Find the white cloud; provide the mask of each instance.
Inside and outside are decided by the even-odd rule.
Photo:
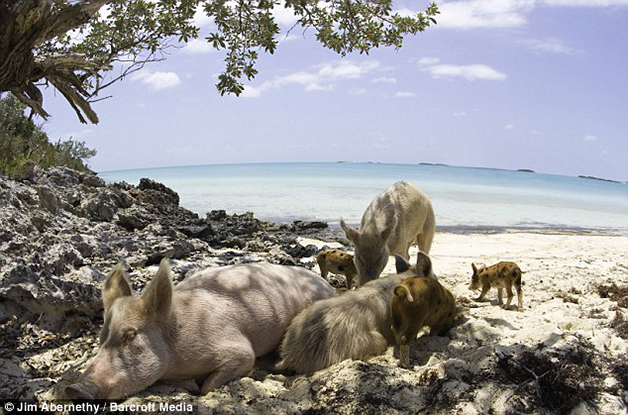
[[[591,142],[597,141],[597,137],[593,135],[588,135],[584,137],[584,141]]]
[[[514,125],[512,124],[507,124],[504,128],[504,129],[509,130],[513,129],[514,127]]]
[[[628,0],[543,0],[543,3],[550,6],[578,7],[605,7],[624,6],[628,6]]]
[[[395,94],[395,97],[400,98],[411,98],[416,96],[416,94],[412,92],[404,91],[400,91]]]
[[[439,58],[431,57],[425,57],[423,58],[422,58],[417,62],[421,65],[434,65],[440,63],[440,59]]]
[[[208,27],[214,24],[213,19],[207,15],[203,9],[203,5],[201,3],[197,8],[194,15],[192,19],[193,24],[199,28]]]
[[[135,73],[132,77],[133,80],[138,80],[147,85],[148,85],[151,90],[158,90],[175,87],[181,83],[179,76],[173,72],[151,72],[147,70],[143,70],[143,71]]]
[[[355,64],[350,61],[340,61],[340,64],[326,64],[317,73],[318,77],[324,78],[328,78],[332,80],[345,79],[357,79],[367,73],[371,72],[379,67],[379,62],[375,61],[367,61],[359,64]]]
[[[524,40],[523,43],[535,52],[573,55],[582,52],[569,46],[566,42],[559,39],[551,38],[542,40],[536,39],[532,39]]]
[[[294,14],[294,10],[291,8],[287,8],[280,4],[274,7],[272,11],[272,14],[275,20],[278,25],[290,28],[295,24],[298,19],[298,17]]]
[[[628,6],[628,0],[474,0],[464,1],[460,0],[439,4],[440,15],[436,17],[439,27],[462,29],[485,28],[516,28],[524,26],[528,21],[528,15],[533,9],[544,6],[555,7],[595,7],[599,8],[606,7],[623,7]]]
[[[195,54],[205,54],[210,53],[215,51],[212,45],[205,39],[194,39],[189,41],[183,49],[184,53]]]
[[[474,0],[470,1],[456,1],[449,3],[439,4],[439,9],[441,14],[437,16],[438,26],[445,27],[466,29],[477,28],[511,28],[520,27],[527,23],[526,14],[532,9],[535,4],[535,0]]]
[[[427,67],[424,70],[429,72],[434,78],[455,77],[461,77],[471,81],[478,80],[506,80],[507,75],[496,70],[486,65],[480,64],[466,65],[453,65],[441,64]]]
[[[397,83],[397,79],[393,77],[378,77],[380,78],[376,78],[371,81],[373,83],[380,83],[395,84]]]
[[[250,85],[246,85],[245,84],[244,89],[240,95],[240,97],[245,98],[257,98],[261,96],[262,92],[260,89]]]
[[[362,95],[366,94],[367,90],[364,88],[354,88],[349,91],[349,94],[354,95]]]
[[[341,81],[361,79],[365,75],[378,69],[380,65],[378,61],[367,61],[359,63],[355,63],[347,60],[321,65],[308,72],[302,71],[275,78],[274,80],[268,81],[257,87],[247,86],[244,90],[250,89],[250,91],[246,96],[253,98],[257,98],[264,92],[271,89],[276,89],[291,85],[301,85],[307,91],[331,91],[335,90],[335,84]]]

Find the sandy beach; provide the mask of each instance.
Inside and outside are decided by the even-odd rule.
[[[433,267],[440,281],[453,292],[463,311],[456,324],[444,337],[420,337],[411,348],[411,369],[399,368],[390,347],[385,354],[362,361],[347,360],[307,376],[290,376],[268,372],[274,358],[261,359],[252,375],[230,383],[202,398],[189,393],[190,384],[158,383],[128,400],[126,404],[191,402],[198,413],[227,414],[297,414],[301,413],[378,414],[442,413],[461,414],[625,414],[628,395],[628,236],[554,231],[514,232],[495,233],[437,233],[432,250]],[[479,294],[469,290],[472,262],[490,264],[503,260],[517,261],[523,271],[523,312],[504,310],[497,305],[497,294],[494,288],[487,296],[487,301],[479,303],[473,300]],[[301,238],[301,244],[325,243]],[[42,399],[55,392],[50,390],[43,393]],[[390,260],[387,270],[392,272],[394,264]]]
[[[390,347],[385,355],[372,358],[365,363],[349,360],[309,376],[285,377],[272,375],[263,381],[244,379],[198,400],[220,413],[234,413],[249,407],[262,413],[273,408],[279,413],[296,413],[308,407],[321,409],[322,413],[417,413],[498,414],[531,413],[617,414],[626,413],[627,386],[628,318],[626,307],[628,300],[628,237],[624,235],[581,234],[566,232],[511,232],[491,234],[463,234],[437,233],[431,254],[435,271],[441,282],[451,290],[465,310],[454,328],[444,337],[420,337],[411,348],[411,369],[398,368]],[[470,291],[471,262],[490,264],[504,260],[516,261],[524,271],[523,302],[525,311],[503,310],[497,304],[496,290],[492,290],[487,297],[490,301],[479,303],[473,300],[479,293]],[[615,299],[603,298],[604,288],[615,285],[624,289]],[[589,402],[574,404],[583,397],[593,397]],[[395,272],[391,259],[386,271]]]
[[[362,360],[346,360],[314,373],[300,376],[272,371],[277,355],[258,358],[254,372],[201,397],[194,380],[176,383],[160,381],[128,399],[115,402],[117,410],[132,409],[134,413],[264,414],[575,414],[627,414],[628,386],[628,233],[488,229],[436,233],[430,256],[438,278],[456,297],[460,315],[446,335],[421,337],[410,347],[410,368],[400,368],[391,346],[381,355]],[[162,184],[145,179],[140,186],[108,185],[98,178],[61,168],[36,175],[34,184],[1,180],[3,209],[0,218],[0,360],[0,399],[20,399],[40,403],[68,403],[64,387],[76,380],[98,348],[102,321],[101,285],[113,265],[122,259],[127,262],[135,290],[140,291],[154,275],[161,258],[169,258],[175,284],[202,268],[261,261],[293,265],[299,263],[318,272],[314,257],[323,244],[349,246],[344,234],[320,222],[271,223],[258,220],[252,214],[230,215],[223,211],[212,211],[203,218],[179,206],[178,194]],[[484,303],[473,300],[480,294],[469,290],[472,262],[490,265],[500,261],[516,261],[523,271],[523,312],[498,307],[496,289],[489,293]],[[341,293],[344,276],[329,278]],[[393,272],[392,258],[384,273]]]

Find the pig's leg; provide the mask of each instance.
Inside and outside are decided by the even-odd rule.
[[[245,343],[233,344],[218,352],[225,357],[221,363],[205,380],[201,388],[201,392],[204,396],[211,391],[231,381],[249,374],[253,370],[255,359],[255,354],[248,340],[244,339]]]
[[[326,281],[327,280],[328,270],[324,260],[319,263],[319,267],[321,272],[322,279],[323,277]]]
[[[420,318],[416,324],[408,328],[405,333],[405,338],[399,346],[400,355],[399,364],[400,367],[410,368],[411,367],[409,354],[410,350],[410,346],[416,339],[419,332],[423,328],[424,322],[424,318]]]
[[[523,311],[522,298],[522,293],[521,286],[519,285],[515,285],[515,288],[517,292],[518,300],[518,311],[522,312]]]
[[[505,305],[503,307],[504,309],[508,309],[512,301],[513,297],[512,286],[507,285],[506,288],[507,297],[507,301]]]
[[[452,308],[449,312],[442,316],[439,322],[432,327],[431,328],[430,335],[434,336],[439,335],[437,336],[442,336],[449,330],[453,327],[455,314],[455,308]]]
[[[490,289],[490,285],[484,285],[482,288],[482,290],[480,295],[477,299],[476,297],[476,301],[483,301],[484,298],[486,294],[487,294]]]
[[[406,244],[406,248],[404,258],[405,259],[408,261],[410,260],[410,256],[409,251],[412,245],[413,241],[411,241]],[[420,246],[419,249],[420,251]]]
[[[345,276],[346,277],[347,289],[350,290],[352,289],[355,274],[351,273],[352,272],[347,272]]]
[[[499,305],[502,305],[503,303],[503,288],[499,287],[501,288],[498,288],[498,301]]]

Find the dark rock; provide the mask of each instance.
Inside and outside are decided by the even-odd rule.
[[[223,220],[227,218],[227,215],[225,210],[212,210],[206,214],[207,221],[219,221]]]
[[[89,173],[87,174],[83,174],[80,178],[81,183],[85,185],[85,186],[94,187],[105,187],[106,185],[105,181],[101,178],[94,174]]]
[[[176,259],[181,259],[187,257],[194,250],[194,246],[187,241],[181,239],[171,243],[167,242],[161,243],[151,249],[154,253],[149,256],[145,264],[147,266],[158,264],[163,258]]]
[[[39,182],[43,181],[48,182],[57,186],[66,187],[74,187],[80,183],[80,175],[82,174],[77,171],[68,168],[62,167],[53,167],[46,172],[40,176]]]
[[[312,229],[327,229],[329,225],[325,222],[317,221],[294,221],[293,224],[294,228],[296,231],[300,231]]]
[[[123,213],[119,213],[118,216],[117,224],[128,231],[141,230],[145,228],[148,225],[149,221],[145,219],[140,217],[136,214]]]
[[[195,224],[185,225],[177,227],[178,230],[187,236],[194,238],[205,239],[209,238],[215,234],[212,228],[209,224],[205,223],[201,223],[199,224]]]
[[[41,207],[49,211],[50,213],[55,214],[59,208],[60,204],[59,200],[53,191],[49,187],[38,185],[40,186],[35,186],[39,199],[39,203]]]
[[[179,204],[179,195],[174,191],[161,183],[159,183],[147,178],[142,178],[139,183],[138,188],[144,191],[144,195],[151,195],[145,199],[152,199],[156,203],[167,203],[177,205]]]

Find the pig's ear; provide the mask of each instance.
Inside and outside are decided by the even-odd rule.
[[[115,266],[107,278],[102,290],[102,297],[105,313],[106,313],[116,299],[122,297],[132,295],[132,289],[130,284],[128,275],[125,270],[123,265],[120,263]]]
[[[346,225],[346,224],[342,218],[340,221],[340,225],[348,239],[352,241],[355,245],[356,244],[359,237],[359,231]]]
[[[430,277],[432,274],[432,265],[431,260],[427,254],[423,252],[419,252],[417,258],[417,273],[421,276]]]
[[[398,254],[395,254],[395,262],[396,272],[399,274],[404,272],[410,269],[410,263],[404,258]]]
[[[169,315],[171,305],[173,290],[173,286],[170,274],[170,269],[168,259],[164,258],[161,262],[158,271],[149,284],[147,285],[142,294],[142,300],[148,312],[158,319],[164,319]]]
[[[414,302],[413,297],[409,289],[403,284],[398,284],[394,290],[394,294],[400,299],[405,299],[406,297],[409,302]]]

